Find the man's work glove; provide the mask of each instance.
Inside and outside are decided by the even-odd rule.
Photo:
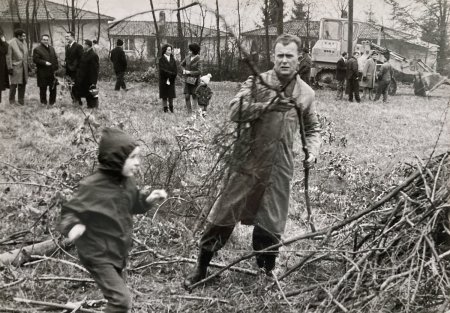
[[[68,235],[68,239],[72,242],[81,237],[86,230],[86,226],[82,224],[77,224],[69,231]]]

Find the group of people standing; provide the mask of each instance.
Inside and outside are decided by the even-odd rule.
[[[81,98],[86,98],[88,107],[93,108],[98,107],[98,98],[96,92],[96,86],[98,78],[99,66],[99,58],[92,48],[93,43],[89,40],[84,40],[84,46],[79,45],[74,39],[75,34],[70,31],[66,33],[65,39],[67,44],[65,48],[65,59],[64,64],[66,77],[70,80],[71,90],[71,94],[73,101],[81,105]],[[10,88],[9,99],[10,104],[15,104],[15,99],[16,91],[18,91],[18,102],[21,106],[25,104],[25,95],[29,72],[31,72],[31,67],[28,61],[28,48],[25,31],[17,28],[14,32],[14,38],[7,42],[4,35],[0,35],[0,102],[1,100],[1,91]],[[55,75],[60,68],[57,55],[54,48],[50,44],[50,36],[44,33],[41,37],[40,44],[33,49],[32,55],[32,59],[36,66],[36,72],[37,82],[41,104],[55,104],[56,100],[58,80]],[[50,96],[47,98],[47,91]]]
[[[346,85],[346,92],[349,96],[348,100],[353,103],[353,98],[358,103],[366,99],[377,101],[383,94],[383,102],[386,102],[390,83],[393,77],[393,69],[389,61],[390,56],[388,52],[383,55],[385,60],[378,73],[376,67],[378,55],[375,51],[365,57],[365,61],[361,67],[358,61],[360,57],[360,53],[356,50],[347,61],[348,52],[343,52],[341,57],[337,63],[336,69],[337,91],[336,100],[342,100]],[[373,91],[376,81],[378,82],[378,86],[376,90],[376,94],[373,98]],[[359,92],[361,86],[363,89],[363,95],[361,99]]]
[[[189,51],[188,55],[180,64],[184,78],[184,91],[187,114],[192,114],[194,109],[198,104],[200,117],[205,117],[208,106],[213,93],[208,85],[212,76],[210,73],[201,77],[202,71],[202,61],[200,55],[200,46],[196,43],[191,43],[188,47]],[[161,50],[162,54],[158,61],[159,69],[159,93],[162,100],[163,111],[174,113],[174,108],[173,99],[176,98],[175,81],[178,74],[178,66],[173,54],[174,50],[173,46],[169,44],[164,44]]]

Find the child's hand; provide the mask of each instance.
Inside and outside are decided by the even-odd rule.
[[[86,228],[86,226],[82,224],[77,224],[69,231],[68,236],[68,238],[70,241],[74,241],[80,237],[85,232]]]
[[[167,197],[167,193],[165,190],[161,189],[156,189],[158,190],[153,190],[150,195],[146,198],[146,202],[150,203],[162,201],[166,199]]]

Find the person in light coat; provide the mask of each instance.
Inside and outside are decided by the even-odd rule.
[[[28,49],[26,41],[25,42],[26,36],[25,31],[21,29],[16,29],[14,32],[14,38],[9,41],[8,53],[6,59],[10,81],[10,89],[9,100],[10,104],[15,104],[15,99],[16,91],[18,88],[18,102],[20,105],[24,105],[24,99],[28,77],[29,68],[28,61]]]
[[[299,119],[296,109],[301,107],[309,157],[303,164],[308,167],[312,166],[318,156],[320,144],[320,125],[315,108],[315,94],[311,87],[297,75],[297,71],[301,49],[301,40],[296,36],[285,34],[276,39],[274,48],[275,62],[273,69],[261,74],[260,78],[250,76],[230,104],[231,110],[231,120],[236,123],[237,140],[234,146],[233,159],[230,165],[230,176],[225,183],[220,195],[208,217],[209,223],[200,240],[200,251],[195,269],[185,278],[184,285],[187,289],[207,276],[207,268],[214,254],[224,246],[238,221],[246,225],[254,225],[252,241],[254,251],[262,250],[279,242],[286,226],[290,194],[290,183],[294,168],[294,154],[293,147],[294,139],[299,139]],[[256,264],[269,275],[275,266],[278,249],[259,253],[256,257]],[[281,86],[287,86],[282,94],[278,96],[276,91]],[[273,88],[268,89],[260,79]]]
[[[373,97],[373,91],[375,78],[376,64],[375,60],[374,59],[376,58],[376,54],[371,54],[373,55],[370,55],[365,63],[364,67],[362,71],[362,81],[360,85],[363,89],[363,94],[362,99],[366,99],[367,95],[371,101]]]

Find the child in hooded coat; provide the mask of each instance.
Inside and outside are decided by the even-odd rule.
[[[115,129],[104,129],[100,143],[98,159],[100,164],[98,170],[93,174],[81,181],[77,194],[62,207],[60,227],[61,233],[68,235],[69,239],[75,242],[80,260],[92,276],[108,301],[105,312],[111,313],[127,312],[131,311],[131,296],[123,277],[122,272],[126,265],[126,261],[132,241],[132,215],[146,212],[168,196],[164,190],[155,190],[147,197],[137,189],[133,176],[139,165],[139,148],[133,139],[121,130]]]
[[[198,100],[198,104],[200,107],[199,111],[201,117],[205,117],[206,115],[207,106],[208,106],[213,93],[209,86],[208,85],[212,76],[211,74],[207,74],[207,75],[200,77],[200,83],[198,87],[197,87],[195,91],[195,95],[196,95]]]

